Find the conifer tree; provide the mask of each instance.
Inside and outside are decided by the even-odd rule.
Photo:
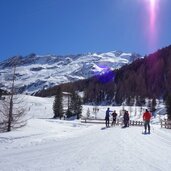
[[[66,113],[67,118],[71,118],[69,117],[73,116],[73,113],[72,113],[70,108],[68,108],[66,112]]]
[[[63,113],[63,102],[61,101],[63,101],[61,88],[59,86],[58,89],[57,89],[54,101],[53,106],[54,117],[52,118],[58,118],[59,117],[61,119],[63,115],[64,111]]]
[[[2,90],[0,88],[0,100],[2,95]]]
[[[77,119],[80,119],[82,111],[82,101],[80,96],[74,91],[72,91],[71,94],[71,100],[70,109],[74,116],[75,114],[77,117]]]
[[[157,105],[156,100],[154,97],[152,100],[151,106],[151,110],[153,113],[156,109],[156,103]]]
[[[166,108],[168,119],[169,120],[171,120],[171,94],[169,94],[166,99]]]

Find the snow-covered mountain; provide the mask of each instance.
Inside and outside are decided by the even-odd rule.
[[[141,58],[141,56],[137,54],[133,53],[125,53],[117,51],[111,51],[113,52],[101,53],[94,53],[74,55],[63,56],[49,55],[42,56],[34,54],[29,55],[24,57],[20,56],[10,58],[0,63],[0,88],[4,89],[9,90],[11,86],[13,71],[13,65],[14,61],[17,63],[15,84],[18,92],[23,93],[27,93],[31,94],[40,90],[48,88],[59,84],[78,80],[88,78],[95,75],[104,73],[110,70],[116,69],[122,67],[123,65],[131,63],[138,58]]]

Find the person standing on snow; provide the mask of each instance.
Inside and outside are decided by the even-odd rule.
[[[109,124],[110,112],[113,112],[109,110],[111,109],[109,108],[107,108],[105,117],[105,121],[106,127],[109,127]]]
[[[112,117],[112,122],[111,126],[115,126],[116,124],[116,120],[117,114],[115,110],[114,111],[112,114],[113,119]]]
[[[123,118],[124,125],[123,128],[129,127],[129,115],[128,111],[125,110]]]
[[[129,115],[128,111],[126,111],[128,119],[127,123],[127,127],[129,127],[130,119],[130,113]]]
[[[145,134],[147,133],[147,129],[148,127],[148,132],[150,135],[150,122],[152,115],[146,108],[145,114],[144,112],[143,116],[144,126],[145,130]]]

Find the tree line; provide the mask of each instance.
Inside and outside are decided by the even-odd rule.
[[[54,119],[59,118],[60,118],[60,119],[64,117],[65,120],[65,117],[69,118],[73,116],[76,116],[77,119],[80,119],[82,111],[82,100],[80,96],[79,96],[77,92],[73,91],[72,91],[69,93],[67,93],[68,102],[67,106],[67,110],[65,112],[64,109],[64,102],[62,90],[59,86],[56,90],[55,99],[54,98],[53,109],[54,115],[53,117]]]
[[[76,91],[80,91],[84,92],[84,96],[83,103],[89,103],[99,104],[103,103],[115,105],[120,105],[125,101],[127,105],[131,105],[135,103],[139,104],[143,104],[145,98],[152,99],[162,99],[166,100],[171,93],[171,45],[167,47],[162,49],[161,49],[154,53],[137,60],[130,64],[126,65],[121,68],[104,74],[105,75],[95,76],[88,79],[76,81],[77,82],[63,84],[56,86],[46,90],[41,91],[36,95],[41,96],[49,96],[54,95],[57,87],[61,87],[62,91],[72,90]]]

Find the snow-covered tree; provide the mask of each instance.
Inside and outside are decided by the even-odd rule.
[[[130,117],[132,114],[133,110],[132,106],[129,106],[129,111]]]
[[[134,116],[137,116],[137,109],[135,105],[134,112]]]

